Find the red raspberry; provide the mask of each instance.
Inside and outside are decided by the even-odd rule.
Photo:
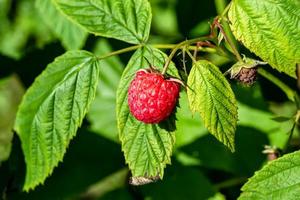
[[[180,84],[175,81],[165,79],[163,75],[158,72],[154,72],[153,70],[139,70],[136,74],[129,87],[128,94],[128,102],[130,111],[135,118],[140,121],[151,124],[154,123],[158,123],[167,118],[172,112],[176,104],[179,94],[180,88]]]

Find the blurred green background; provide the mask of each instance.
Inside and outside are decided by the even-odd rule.
[[[82,126],[71,143],[64,158],[45,183],[29,193],[21,192],[25,174],[25,165],[18,137],[12,130],[16,111],[23,94],[32,83],[37,75],[56,57],[70,49],[82,48],[94,52],[99,55],[129,46],[127,44],[111,39],[105,39],[82,33],[74,45],[67,45],[66,40],[71,39],[62,37],[60,32],[44,21],[43,12],[35,5],[35,0],[0,0],[0,199],[105,199],[170,199],[174,200],[195,199],[205,199],[214,200],[235,199],[239,196],[241,186],[259,169],[267,162],[266,155],[262,153],[265,145],[275,146],[287,151],[286,144],[293,121],[279,122],[271,119],[277,116],[292,117],[297,108],[292,104],[288,103],[286,98],[282,92],[262,77],[258,77],[256,84],[252,87],[245,87],[231,80],[234,91],[239,102],[239,124],[236,134],[236,150],[233,154],[206,131],[198,115],[192,116],[187,105],[187,98],[185,93],[181,92],[180,107],[177,111],[176,147],[172,159],[172,165],[167,167],[164,180],[144,186],[136,187],[128,184],[128,179],[130,175],[126,166],[118,139],[115,115],[115,92],[122,72],[132,53],[127,53],[117,57],[112,57],[102,62],[100,80],[96,98]],[[152,7],[153,16],[150,43],[176,43],[185,39],[200,36],[209,33],[209,22],[221,11],[228,2],[224,0],[150,0]],[[206,55],[202,55],[208,59],[212,59],[222,70],[233,64],[224,58]],[[288,84],[293,82],[287,77],[279,75]],[[249,52],[241,46],[241,51],[245,54],[254,56]],[[180,56],[176,56],[175,62],[181,66]]]

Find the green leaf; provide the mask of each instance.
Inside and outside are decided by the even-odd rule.
[[[75,136],[78,126],[80,126],[91,102],[94,98],[97,86],[99,74],[99,63],[92,53],[84,51],[70,51],[55,59],[53,63],[49,64],[45,71],[38,77],[26,93],[19,108],[16,119],[15,128],[21,140],[24,155],[27,169],[24,190],[28,190],[33,188],[37,185],[44,182],[47,176],[51,174],[53,170],[63,158],[70,140]]]
[[[179,104],[179,108],[177,108],[176,116],[177,120],[176,125],[176,148],[178,148],[189,144],[193,142],[197,139],[207,134],[207,130],[206,129],[201,121],[199,115],[195,116],[192,114],[188,104],[188,100],[187,96],[185,92],[181,92],[180,95]]]
[[[285,122],[289,121],[293,119],[292,117],[278,116],[279,117],[274,117],[271,119],[277,122]]]
[[[132,44],[144,43],[148,39],[152,15],[151,12],[151,8],[148,0],[79,0],[55,0],[61,10],[73,20],[81,25],[90,32],[96,35],[118,39]]]
[[[229,18],[231,22],[231,28],[236,38],[242,42],[245,46],[270,64],[274,68],[291,76],[296,78],[296,63],[300,63],[300,34],[299,36],[300,28],[300,4],[295,0],[234,0],[229,11]]]
[[[63,45],[66,49],[71,50],[79,49],[83,46],[87,36],[87,34],[82,28],[70,21],[56,8],[54,4],[54,0],[36,0],[36,1],[35,5],[44,21],[55,34],[61,41]]]
[[[162,182],[160,182],[153,184],[146,185],[140,188],[141,192],[145,197],[145,199],[162,200],[170,199],[173,200],[187,200],[189,199],[206,200],[215,195],[216,190],[208,178],[204,175],[202,171],[197,168],[191,167],[182,166],[175,162],[166,172],[166,179]]]
[[[195,63],[192,68],[187,81],[188,87],[187,91],[190,107],[193,112],[199,112],[203,120],[205,125],[211,134],[213,134],[217,139],[228,147],[232,151],[234,151],[234,141],[235,133],[237,122],[237,103],[233,92],[228,82],[223,75],[216,66],[209,62],[205,60],[200,60]]]
[[[67,152],[64,157],[63,163],[55,169],[52,175],[47,179],[43,185],[36,187],[33,191],[27,192],[23,192],[18,189],[13,192],[9,192],[6,197],[7,199],[26,200],[50,200],[83,199],[97,199],[116,185],[111,182],[112,178],[116,182],[125,186],[127,177],[117,177],[118,171],[125,168],[123,156],[119,145],[88,131],[85,127],[78,129],[76,138],[68,148]],[[0,175],[1,189],[3,188],[2,184],[5,179],[3,175],[11,176],[11,171],[19,171],[14,173],[17,178],[14,183],[19,189],[19,185],[22,184],[23,172],[22,160],[17,157],[21,155],[13,154],[9,161],[10,169],[5,171],[0,168]],[[110,182],[110,184],[105,184],[105,182]],[[125,172],[121,172],[123,176]],[[100,185],[98,186],[98,181]]]
[[[115,109],[116,105],[116,92],[122,73],[124,67],[123,64],[117,56],[113,56],[100,61],[102,66],[100,70],[100,80],[98,85],[97,90],[96,96],[87,115],[88,118],[91,123],[91,130],[98,134],[119,143],[118,136],[117,125]],[[97,43],[94,51],[96,55],[103,55],[112,51],[112,50],[109,44],[105,39],[100,39]]]
[[[11,57],[15,59],[20,59],[27,51],[28,46],[33,49],[32,43],[33,41],[36,43],[34,45],[40,48],[47,43],[53,40],[53,36],[47,27],[43,22],[34,6],[34,1],[22,0],[18,0],[18,3],[13,5],[16,5],[12,22],[9,18],[8,13],[5,17],[5,10],[1,10],[6,8],[5,4],[3,9],[1,4],[0,7],[1,7],[0,22],[0,53],[6,56]],[[8,7],[9,9],[11,4],[11,0],[9,0]],[[34,37],[34,40],[28,41]],[[32,45],[27,45],[30,43]]]
[[[254,176],[241,188],[243,192],[239,198],[241,200],[254,200],[258,199],[263,200],[268,199],[277,200],[292,200],[299,199],[300,189],[300,151],[296,151],[298,152],[291,153],[271,162],[267,165],[263,167],[260,171],[256,172]]]
[[[175,141],[175,134],[163,126],[170,126],[170,121],[166,121],[165,124],[145,124],[135,119],[130,113],[127,101],[127,92],[130,82],[134,78],[136,71],[142,68],[150,68],[145,58],[151,62],[151,64],[161,70],[166,60],[166,55],[156,49],[149,47],[143,47],[145,48],[138,49],[131,58],[122,76],[117,93],[117,116],[119,135],[122,145],[122,149],[124,152],[126,161],[127,162],[132,173],[133,177],[153,178],[158,176],[162,179],[164,169],[166,164],[170,164],[172,151]],[[177,76],[177,71],[173,63],[171,64],[168,71],[172,76]]]
[[[0,125],[0,165],[1,167],[1,162],[7,160],[10,154],[12,144],[11,144],[13,137],[13,132],[12,130],[18,106],[24,93],[24,90],[17,76],[11,76],[9,77],[4,79],[0,79],[0,120],[1,118]]]

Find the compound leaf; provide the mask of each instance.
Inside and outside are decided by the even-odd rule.
[[[145,42],[148,39],[152,17],[150,3],[146,0],[55,0],[59,8],[73,20],[81,25],[90,32],[96,35],[118,39],[130,43],[136,44]]]
[[[291,153],[271,162],[262,169],[255,174],[242,188],[243,192],[239,198],[241,200],[254,200],[258,199],[265,200],[269,199],[280,200],[282,199],[289,200],[299,199],[300,189],[300,151],[296,151],[298,152]]]
[[[234,0],[228,13],[231,24],[231,28],[236,38],[242,42],[245,46],[270,64],[274,68],[291,76],[296,78],[296,64],[300,62],[300,11],[300,3],[296,0]]]
[[[95,95],[99,74],[99,64],[97,59],[91,53],[84,51],[70,51],[55,59],[55,61],[47,66],[46,70],[38,77],[26,93],[19,108],[16,119],[15,128],[20,138],[25,159],[26,165],[26,177],[24,187],[26,191],[33,188],[37,185],[44,182],[47,176],[51,174],[53,170],[63,158],[70,140],[75,136],[78,126],[80,126],[85,115]]]
[[[187,91],[190,107],[193,112],[199,112],[204,122],[204,124],[211,134],[212,134],[220,141],[228,147],[232,151],[234,151],[234,141],[235,133],[237,122],[237,103],[233,92],[230,85],[226,79],[216,66],[208,61],[204,60],[200,60],[195,63],[192,68],[187,81],[188,87]]]
[[[53,0],[36,0],[35,5],[39,12],[39,13],[45,22],[54,33],[61,41],[63,45],[66,49],[71,50],[80,49],[83,45],[85,41],[87,36],[87,32],[77,25],[69,20],[55,7],[54,2]]]
[[[145,48],[138,49],[131,58],[121,78],[117,92],[117,116],[119,135],[122,145],[122,149],[124,152],[126,161],[128,164],[134,178],[138,181],[139,178],[150,180],[163,177],[163,174],[166,164],[170,164],[172,151],[175,141],[175,134],[170,126],[172,125],[171,120],[167,120],[163,123],[159,124],[146,124],[136,120],[131,114],[127,102],[127,93],[130,82],[134,78],[136,71],[142,68],[149,68],[149,65],[145,58],[153,64],[157,68],[161,70],[166,60],[166,55],[156,49],[149,47],[143,47]],[[177,76],[177,71],[173,63],[171,64],[168,72],[174,76]]]

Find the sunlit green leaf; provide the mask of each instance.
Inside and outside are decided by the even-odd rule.
[[[199,112],[203,120],[205,125],[211,134],[213,134],[216,138],[227,146],[228,146],[231,151],[234,151],[234,140],[237,121],[237,105],[235,97],[229,83],[223,75],[216,66],[209,62],[205,60],[195,62],[188,78],[188,89],[187,91],[190,107],[193,112]]]
[[[80,49],[83,45],[85,41],[87,34],[83,29],[69,20],[56,8],[54,4],[54,0],[36,0],[36,4],[35,5],[44,21],[61,41],[64,47],[71,50],[74,49]]]
[[[271,162],[267,165],[261,170],[256,173],[242,188],[243,194],[238,198],[241,200],[258,200],[256,199],[265,200],[269,199],[276,200],[292,200],[299,199],[300,189],[300,152],[299,151],[286,155],[276,160]]]
[[[286,126],[271,119],[275,116],[272,113],[264,111],[257,109],[254,108],[241,103],[238,104],[239,114],[239,125],[248,126],[248,127],[252,127],[263,132],[267,134],[270,140],[270,144],[280,148],[284,148],[288,139],[289,135],[287,134],[286,134],[289,128],[285,130]]]
[[[300,62],[300,34],[299,36],[300,28],[300,3],[296,0],[234,0],[229,11],[229,17],[231,24],[231,28],[236,38],[241,41],[244,45],[256,54],[269,63],[272,67],[293,77],[296,77],[296,64]]]
[[[126,42],[135,44],[144,42],[148,39],[151,21],[151,8],[148,0],[79,0],[55,0],[61,10],[73,20],[80,24],[90,32],[102,36],[122,40]]]
[[[37,78],[31,87],[27,91],[19,108],[15,124],[15,129],[20,137],[25,158],[26,166],[26,177],[24,186],[24,190],[28,190],[33,188],[40,183],[43,183],[46,178],[53,170],[63,158],[70,140],[75,136],[78,126],[80,126],[85,115],[95,95],[99,76],[99,63],[92,53],[84,51],[70,51],[55,59],[53,63],[49,64],[45,71]]]
[[[157,49],[149,47],[143,47],[145,48],[138,49],[131,58],[122,76],[117,93],[117,115],[119,135],[122,145],[122,150],[124,151],[126,162],[127,162],[132,173],[133,177],[142,177],[151,178],[159,176],[162,179],[165,166],[171,162],[171,158],[172,151],[175,141],[175,133],[168,129],[173,129],[171,121],[168,120],[160,124],[145,124],[137,120],[130,114],[127,102],[127,92],[130,82],[134,78],[136,71],[142,68],[149,68],[149,65],[145,59],[146,58],[156,67],[161,70],[167,56]],[[171,64],[168,72],[176,77],[177,73],[174,64]]]

